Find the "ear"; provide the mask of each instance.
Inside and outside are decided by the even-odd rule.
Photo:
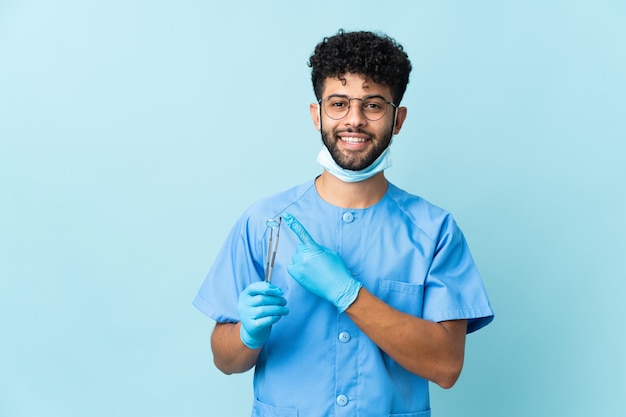
[[[311,117],[315,126],[316,130],[320,131],[320,108],[319,104],[315,103],[311,103],[310,106],[310,111]]]
[[[406,120],[407,114],[407,108],[405,107],[399,107],[397,110],[395,125],[395,128],[393,134],[396,135],[399,133],[405,120]]]

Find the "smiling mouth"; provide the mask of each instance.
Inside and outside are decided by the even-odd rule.
[[[367,142],[370,139],[365,138],[355,137],[339,137],[340,140],[349,144],[358,144]]]

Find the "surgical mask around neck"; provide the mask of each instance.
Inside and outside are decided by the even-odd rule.
[[[383,153],[369,166],[363,170],[355,171],[344,169],[336,163],[326,146],[323,146],[317,157],[316,162],[320,164],[328,172],[342,181],[347,182],[358,182],[363,181],[386,169],[392,165],[390,153],[390,147],[387,147]]]

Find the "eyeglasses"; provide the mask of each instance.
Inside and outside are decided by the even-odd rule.
[[[352,98],[342,95],[330,95],[319,102],[323,108],[326,115],[332,119],[339,120],[345,117],[349,112],[351,108],[351,100],[361,100],[360,108],[364,117],[371,121],[377,121],[384,117],[387,111],[388,104],[396,108],[398,106],[388,101],[383,97],[378,95],[368,96],[361,98]]]

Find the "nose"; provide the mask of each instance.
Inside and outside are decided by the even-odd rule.
[[[350,101],[350,106],[348,112],[343,121],[346,125],[355,126],[361,126],[366,124],[367,120],[364,115],[362,107],[362,101],[357,98],[351,98]]]

